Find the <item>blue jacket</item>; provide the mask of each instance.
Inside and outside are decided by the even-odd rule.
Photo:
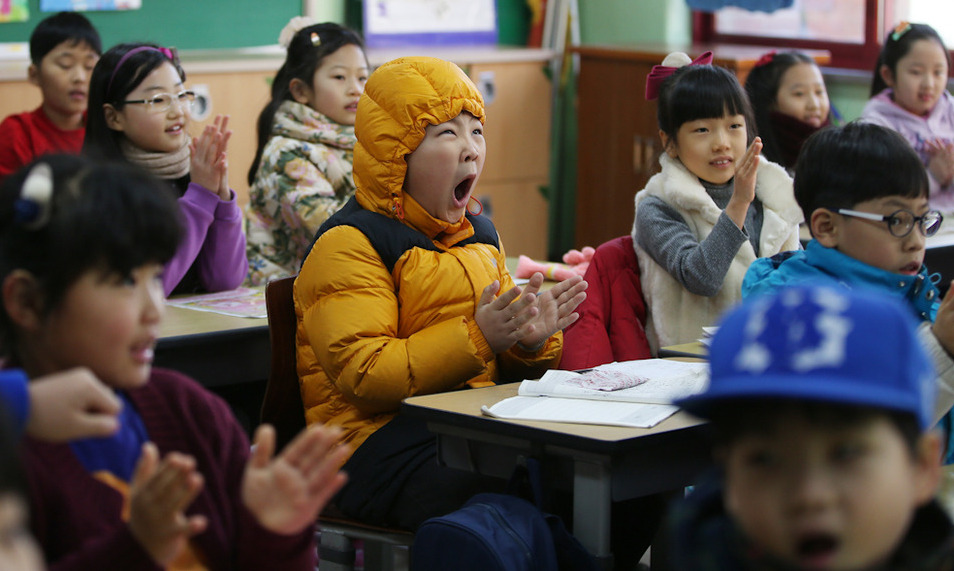
[[[11,416],[11,421],[17,432],[21,434],[26,424],[29,409],[29,394],[27,389],[28,379],[24,372],[18,369],[0,370],[0,406],[5,407],[5,412]]]
[[[902,298],[912,306],[919,320],[934,321],[940,302],[940,293],[934,283],[934,276],[929,275],[927,268],[923,266],[917,275],[909,276],[886,271],[861,262],[834,249],[823,246],[815,240],[811,240],[804,250],[784,252],[770,258],[759,258],[752,263],[744,277],[741,290],[743,299],[751,296],[774,292],[780,287],[807,282],[820,283],[824,281],[835,282],[849,289],[866,288]]]

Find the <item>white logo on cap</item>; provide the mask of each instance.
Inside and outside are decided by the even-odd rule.
[[[852,321],[843,315],[850,302],[846,297],[832,290],[818,289],[812,292],[812,299],[806,299],[802,290],[785,291],[779,299],[782,305],[793,310],[795,318],[787,324],[785,350],[774,352],[760,340],[767,329],[778,328],[778,323],[771,327],[765,317],[769,304],[761,304],[752,311],[743,329],[744,340],[743,347],[736,357],[735,364],[739,370],[759,374],[765,371],[771,364],[773,359],[788,358],[791,370],[803,372],[822,367],[838,367],[844,364],[846,356],[845,347],[848,334],[852,328]]]

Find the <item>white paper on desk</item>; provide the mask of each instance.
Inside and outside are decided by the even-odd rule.
[[[672,405],[635,403],[614,401],[600,401],[571,398],[518,396],[502,400],[490,407],[483,406],[481,410],[486,415],[504,419],[542,421],[649,428],[657,424],[677,411],[678,407]]]
[[[645,382],[634,387],[612,391],[592,390],[579,386],[580,373],[560,370],[548,370],[539,381],[523,380],[518,391],[518,395],[532,397],[554,397],[646,403],[668,404],[675,400],[695,394],[704,390],[708,379],[708,363],[702,363],[677,361],[665,359],[646,359],[601,365],[596,369],[615,370],[646,378]]]

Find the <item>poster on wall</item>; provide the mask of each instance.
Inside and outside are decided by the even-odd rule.
[[[497,39],[497,25],[495,0],[470,0],[465,2],[458,0],[364,0],[363,8],[365,42],[370,47],[388,47],[408,45],[458,45],[495,44]]]
[[[105,11],[128,10],[136,10],[141,8],[141,0],[40,0],[40,10],[46,12],[71,11]]]
[[[24,22],[28,20],[29,14],[28,0],[0,0],[0,23],[13,22]]]

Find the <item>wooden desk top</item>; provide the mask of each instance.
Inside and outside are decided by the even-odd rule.
[[[253,318],[237,317],[215,313],[167,305],[164,318],[160,330],[160,340],[171,340],[193,336],[234,331],[241,332],[245,330],[261,328],[267,329],[267,318]]]
[[[481,429],[496,429],[502,432],[514,432],[516,426],[538,431],[545,430],[560,436],[614,444],[645,436],[670,432],[702,425],[704,421],[680,411],[651,428],[642,428],[536,421],[507,420],[482,415],[481,406],[490,406],[509,397],[517,396],[519,383],[509,383],[491,387],[454,391],[429,395],[410,397],[404,401],[403,412],[435,421],[442,415],[458,415],[461,426],[478,424]]]

